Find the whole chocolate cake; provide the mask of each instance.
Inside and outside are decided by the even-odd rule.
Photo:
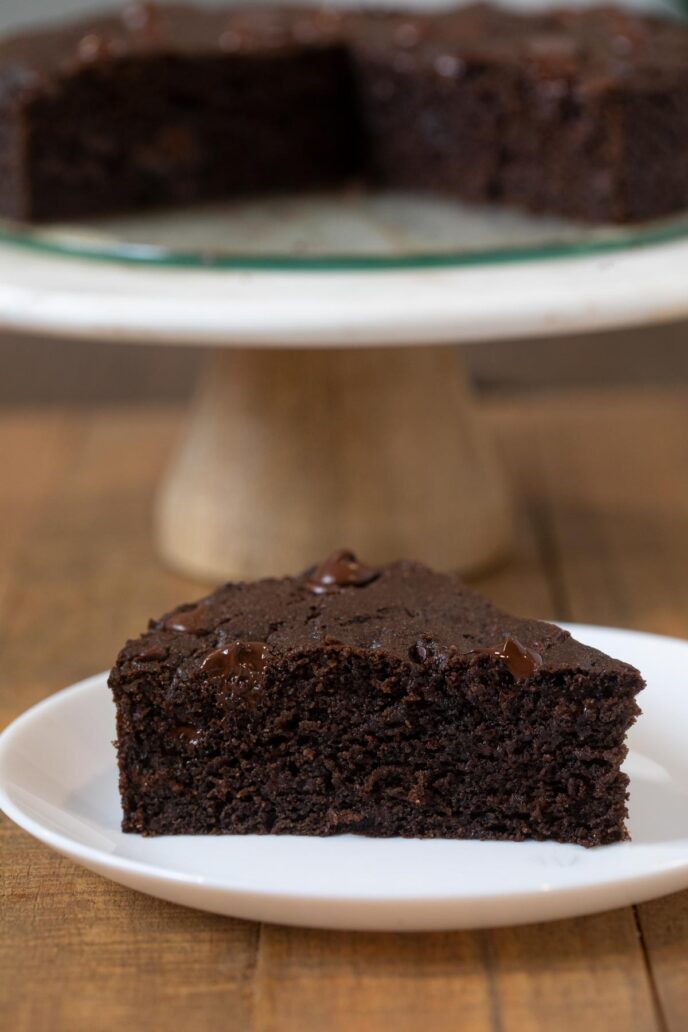
[[[8,37],[0,42],[0,214],[23,220],[73,217],[269,191],[302,190],[341,184],[354,177],[390,187],[503,203],[597,221],[630,221],[661,215],[688,206],[688,29],[680,23],[605,8],[520,15],[483,4],[434,15],[321,11],[311,8],[209,9],[133,2],[117,13]]]
[[[625,734],[639,712],[635,697],[644,684],[636,669],[580,644],[554,625],[505,615],[453,575],[436,573],[418,563],[402,562],[375,569],[342,551],[299,577],[225,585],[212,595],[151,622],[149,632],[124,647],[109,678],[117,708],[118,748],[124,830],[143,834],[276,833],[503,839],[551,839],[590,846],[624,840],[628,778],[619,768],[626,754]]]

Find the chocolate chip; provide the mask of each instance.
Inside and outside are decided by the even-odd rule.
[[[171,733],[172,737],[187,742],[191,745],[197,745],[200,739],[201,733],[199,728],[189,725],[182,725],[173,729]]]
[[[357,560],[353,552],[346,550],[338,550],[322,562],[308,578],[306,585],[314,594],[324,594],[339,590],[346,587],[362,587],[368,585],[380,576],[380,570],[364,565]]]
[[[238,641],[229,646],[211,651],[206,655],[201,664],[201,669],[209,674],[220,674],[231,680],[241,681],[253,685],[259,682],[264,671],[267,666],[269,657],[269,650],[266,644],[261,642],[242,642]]]
[[[157,642],[150,642],[139,649],[133,659],[138,662],[157,661],[161,661],[167,658],[169,650],[161,644]]]
[[[533,676],[541,666],[543,661],[541,655],[522,644],[519,640],[512,636],[507,636],[501,645],[471,650],[467,655],[479,656],[486,655],[496,657],[502,661],[515,680],[520,681]]]
[[[163,624],[164,629],[195,634],[207,632],[210,628],[212,614],[207,604],[202,603],[192,608],[177,610],[167,617]]]

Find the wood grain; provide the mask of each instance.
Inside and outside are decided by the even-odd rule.
[[[163,484],[156,509],[160,554],[175,568],[192,575],[240,579],[286,574],[307,567],[316,555],[327,555],[344,544],[379,564],[410,554],[437,567],[475,570],[504,553],[510,538],[511,512],[502,476],[455,348],[421,348],[288,351],[232,350],[213,354],[193,405],[189,427]]]
[[[256,995],[255,1032],[349,1032],[375,1032],[392,1028],[404,1032],[426,1028],[442,1032],[451,1032],[459,1028],[468,1032],[490,1032],[494,1026],[494,1000],[480,935],[467,934],[440,934],[408,935],[337,933],[266,926],[263,931],[255,989]]]
[[[532,414],[504,406],[499,416],[508,422],[516,417],[534,446],[538,441],[541,479],[537,495],[541,513],[543,536],[549,541],[553,578],[558,585],[561,618],[623,626],[684,637],[688,636],[688,413],[685,390],[634,390],[613,394],[596,392],[579,397],[549,397]],[[684,1032],[688,1024],[688,892],[638,907],[638,925],[664,1028],[673,1032]],[[542,420],[547,421],[548,434],[541,434]]]
[[[118,416],[105,411],[88,416],[7,415],[0,425],[0,483],[18,488],[8,496],[23,499],[24,531],[15,533],[12,560],[6,568],[6,586],[0,605],[0,707],[5,718],[72,681],[109,665],[118,642],[141,629],[148,615],[201,588],[160,571],[151,553],[148,508],[175,417],[168,414]],[[0,962],[0,1010],[12,1030],[83,1032],[125,1028],[211,1028],[220,1013],[229,1032],[247,1029],[258,932],[251,924],[214,918],[127,892],[55,856],[4,821],[2,838],[4,899]]]
[[[245,1032],[417,1032],[581,1032],[685,1032],[688,1009],[688,892],[631,909],[548,925],[437,935],[358,935],[252,925],[186,910],[127,891],[62,860],[3,820],[1,837],[3,896],[0,941],[0,1012],[7,1028],[37,1032],[98,1032],[113,1029],[227,1029]],[[102,410],[5,413],[0,419],[0,707],[4,721],[63,684],[107,666],[124,638],[140,630],[148,616],[202,589],[163,570],[155,559],[149,521],[153,491],[180,422],[179,410]],[[509,478],[521,501],[514,561],[479,581],[500,604],[524,613],[610,623],[685,635],[688,624],[688,391],[592,392],[492,400],[487,413]]]
[[[650,979],[646,970],[632,910],[626,909],[564,922],[485,932],[490,944],[489,954],[498,994],[501,1032],[578,1032],[582,1027],[589,1032],[607,1032],[614,1028],[630,1032],[645,1032],[659,1027]]]
[[[221,1015],[223,1030],[242,1032],[250,1026],[251,982],[259,935],[258,926],[208,915],[129,892],[51,854],[25,837],[18,837],[5,821],[1,834],[6,899],[10,901],[3,920],[3,938],[0,1001],[4,1027],[19,1032],[75,1030],[214,1028]]]

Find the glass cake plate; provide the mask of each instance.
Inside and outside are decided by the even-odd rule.
[[[592,255],[684,239],[688,239],[688,212],[632,226],[589,225],[547,216],[535,216],[499,207],[473,206],[449,200],[398,193],[372,193],[353,189],[327,194],[272,197],[37,226],[0,222],[0,241],[50,253],[147,265],[284,271],[414,269],[468,266]]]
[[[495,842],[366,838],[354,835],[319,838],[304,836],[165,836],[149,838],[121,832],[116,759],[112,741],[115,736],[114,707],[103,674],[45,699],[11,724],[0,737],[0,806],[10,818],[43,843],[90,869],[131,888],[174,902],[241,918],[299,925],[367,930],[431,930],[501,926],[571,917],[635,903],[688,887],[688,758],[684,744],[688,717],[688,642],[653,635],[592,626],[568,625],[578,639],[635,664],[648,681],[639,701],[643,712],[630,733],[626,769],[630,777],[630,841],[591,849],[554,842]]]

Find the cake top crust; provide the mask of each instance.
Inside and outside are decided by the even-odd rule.
[[[449,79],[461,77],[463,64],[492,60],[548,78],[589,77],[612,80],[656,74],[686,73],[688,58],[688,29],[680,21],[639,14],[611,6],[519,13],[486,3],[475,3],[452,11],[408,18],[400,14],[363,17],[356,43],[364,52],[389,51],[390,42],[397,53],[396,67],[398,71],[431,64],[438,75]]]
[[[159,6],[142,0],[133,0],[118,11],[10,35],[0,40],[0,100],[50,84],[51,80],[77,73],[85,68],[138,57],[166,54],[191,57],[230,54],[253,55],[348,42],[364,57],[384,54],[397,70],[430,69],[443,79],[460,78],[469,63],[498,60],[502,66],[520,69],[547,80],[578,78],[598,86],[631,79],[639,87],[656,86],[663,80],[686,76],[688,68],[688,30],[680,21],[636,14],[612,6],[522,14],[483,3],[428,15],[405,12],[348,11],[301,6],[207,8],[181,4]]]
[[[157,5],[140,0],[133,0],[115,12],[108,12],[9,35],[0,40],[0,89],[5,94],[26,91],[49,84],[52,79],[70,76],[90,67],[107,65],[119,61],[163,55],[194,57],[226,56],[230,54],[251,56],[310,48],[331,44],[340,38],[341,16],[335,11],[305,7],[241,7],[213,8],[184,4]]]
[[[118,660],[120,676],[138,677],[147,665],[175,670],[183,666],[186,676],[195,673],[221,673],[251,677],[280,655],[325,647],[369,650],[406,664],[438,664],[476,662],[483,656],[495,657],[519,682],[542,672],[575,671],[614,674],[628,673],[632,668],[574,640],[568,632],[549,623],[507,615],[453,574],[435,572],[421,563],[402,561],[376,568],[361,563],[349,552],[341,551],[299,576],[228,584],[195,603],[186,604],[150,623],[149,631],[140,638],[127,643]]]

